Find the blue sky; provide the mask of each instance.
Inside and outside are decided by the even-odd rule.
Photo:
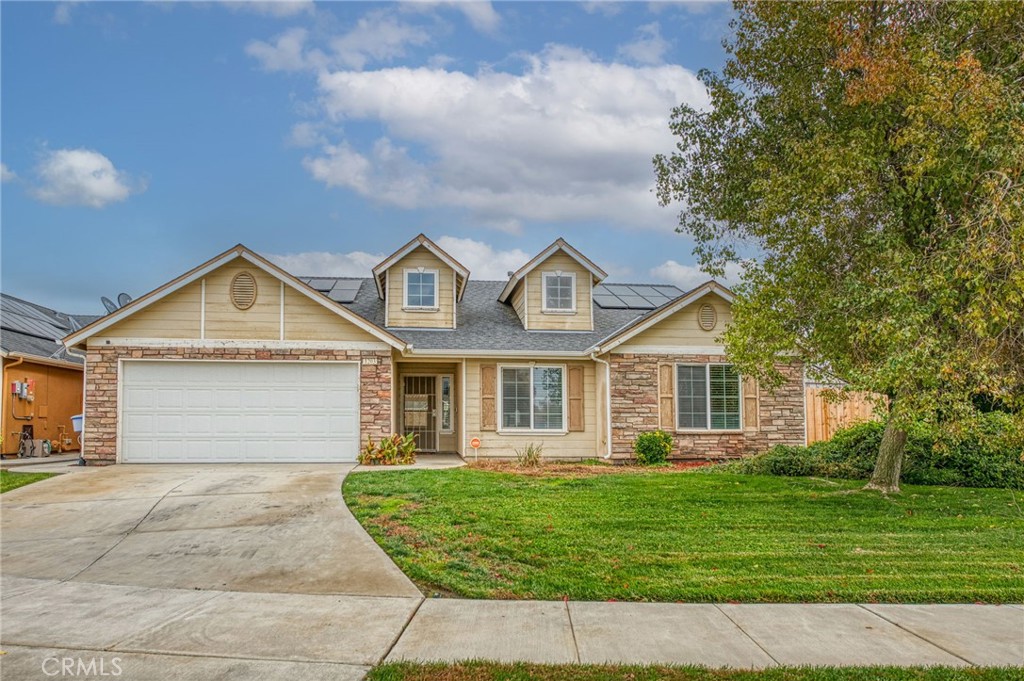
[[[670,108],[681,101],[706,106],[706,95],[694,76],[700,68],[720,69],[731,8],[721,4],[667,3],[422,3],[50,3],[2,2],[1,118],[3,291],[70,312],[100,313],[99,296],[141,295],[240,241],[297,274],[366,276],[372,264],[422,230],[447,248],[479,278],[499,278],[562,235],[621,281],[667,281],[687,287],[705,278],[694,267],[690,241],[674,232],[677,208],[660,209],[652,192],[651,155],[673,149],[667,125]]]

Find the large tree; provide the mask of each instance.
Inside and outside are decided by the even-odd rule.
[[[681,204],[679,231],[693,236],[701,263],[714,274],[733,261],[745,265],[731,324],[724,337],[730,357],[742,368],[771,384],[780,379],[773,367],[778,358],[797,357],[855,389],[888,395],[888,418],[870,488],[897,492],[908,425],[920,420],[957,434],[974,424],[978,394],[1021,413],[1024,394],[1024,3],[745,2],[736,4],[731,36],[724,44],[730,57],[721,73],[700,72],[712,99],[709,109],[675,108],[670,125],[678,138],[675,152],[655,158],[660,202]]]

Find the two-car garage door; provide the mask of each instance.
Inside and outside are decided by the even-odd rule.
[[[126,463],[243,462],[336,462],[355,461],[359,446],[359,403],[358,364],[342,362],[176,361],[126,361],[122,364],[120,423],[121,460]]]

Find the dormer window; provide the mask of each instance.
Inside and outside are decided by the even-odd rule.
[[[419,268],[414,270],[405,270],[404,307],[408,309],[428,309],[433,310],[438,308],[437,284],[438,280],[438,270]]]
[[[575,274],[571,272],[556,271],[543,273],[543,295],[543,312],[572,313],[576,310]]]

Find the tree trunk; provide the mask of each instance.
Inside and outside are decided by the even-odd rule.
[[[871,478],[865,489],[879,490],[884,493],[899,493],[899,482],[907,437],[907,431],[895,426],[891,414],[883,433],[875,468]]]

